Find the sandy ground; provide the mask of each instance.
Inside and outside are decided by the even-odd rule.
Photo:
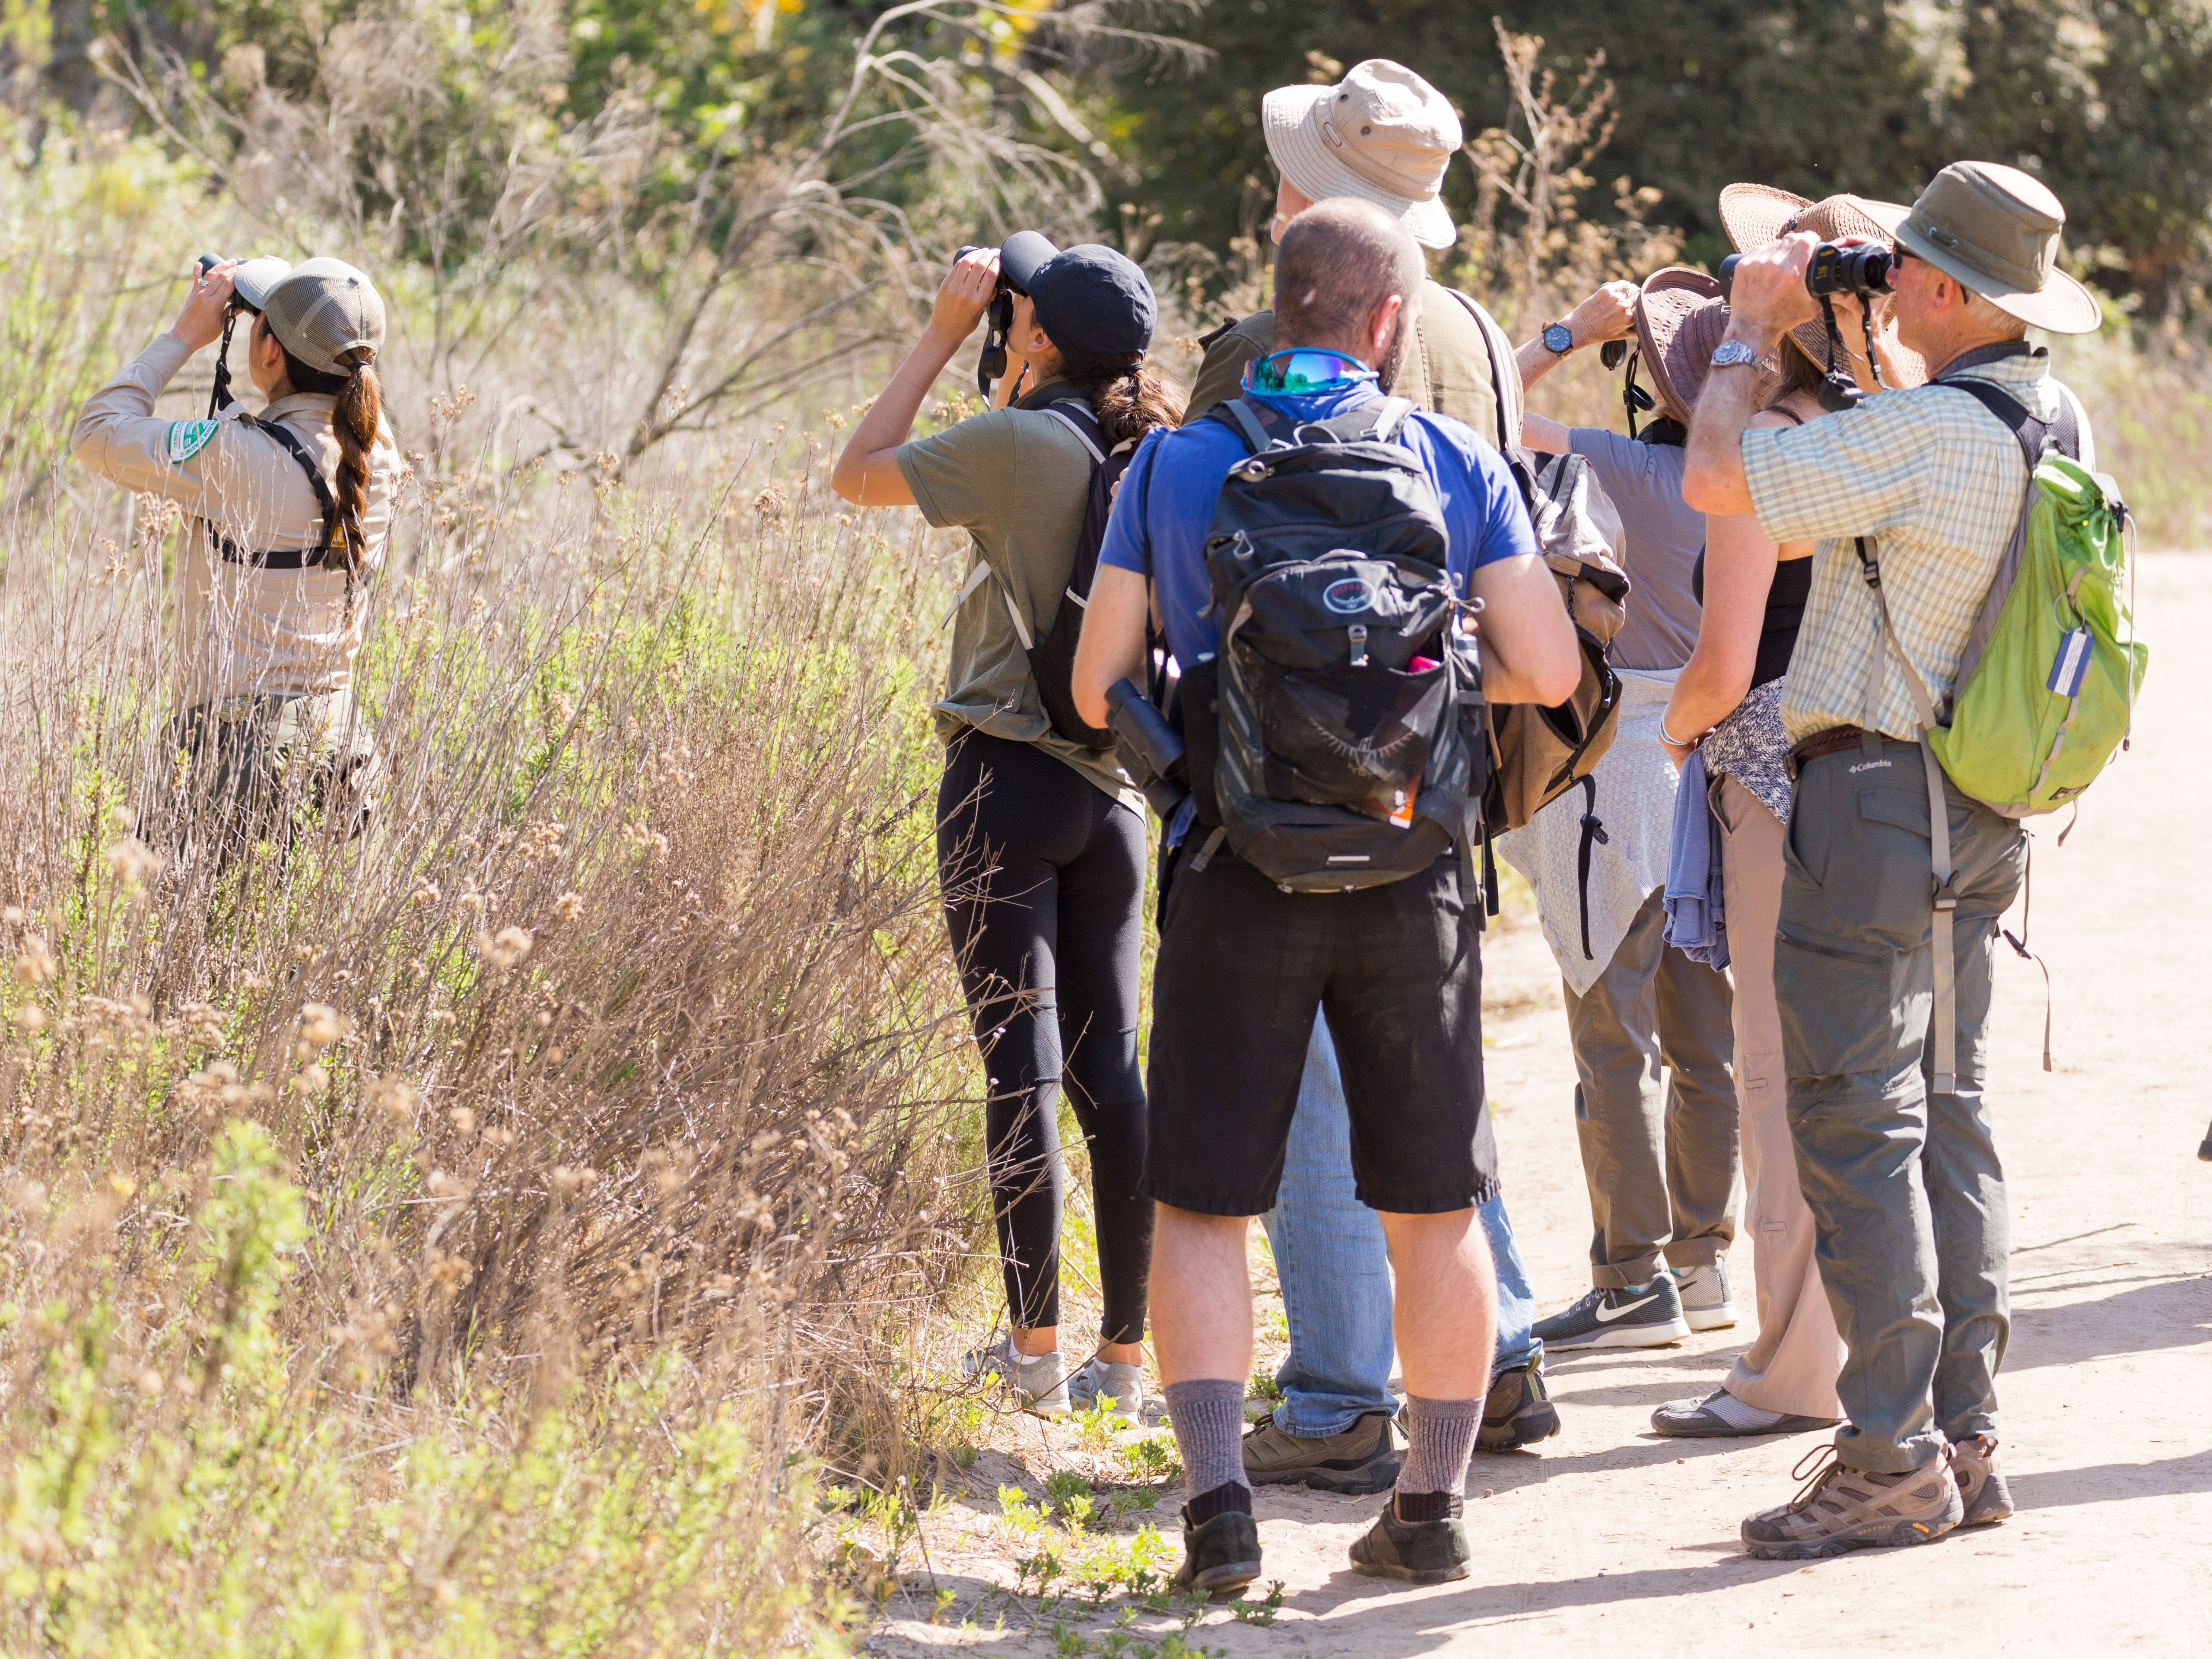
[[[2212,817],[2212,555],[2163,555],[2142,562],[2138,606],[2153,666],[2133,744],[2094,792],[2063,849],[2051,821],[2037,830],[2032,942],[2050,964],[2058,998],[2054,1073],[2039,1070],[2044,984],[2036,967],[2000,951],[1990,1095],[2009,1180],[2014,1243],[2013,1338],[2000,1382],[2008,1468],[2021,1513],[2010,1522],[1907,1551],[1873,1551],[1813,1565],[1752,1562],[1735,1540],[1742,1516],[1790,1496],[1790,1468],[1820,1436],[1705,1443],[1660,1440],[1647,1425],[1656,1403],[1713,1387],[1751,1334],[1747,1327],[1696,1337],[1670,1350],[1559,1358],[1550,1371],[1565,1429],[1538,1452],[1476,1456],[1468,1492],[1478,1557],[1468,1581],[1396,1593],[1349,1572],[1344,1553],[1380,1501],[1267,1489],[1258,1498],[1267,1578],[1284,1581],[1284,1602],[1269,1628],[1211,1610],[1187,1637],[1212,1652],[1391,1656],[1497,1650],[1676,1655],[1753,1641],[1784,1652],[2212,1653],[2212,1168],[2193,1156],[2212,1110],[2203,1062],[2212,901],[2192,844]],[[1547,1312],[1585,1289],[1589,1212],[1569,1114],[1571,1072],[1555,974],[1533,926],[1495,937],[1486,972],[1504,1006],[1489,1023],[1492,1091],[1515,1222]],[[1085,1622],[1059,1608],[1041,1621],[991,1601],[981,1628],[957,1626],[981,1593],[1011,1578],[987,1498],[954,1509],[929,1528],[933,1573],[911,1572],[866,1642],[872,1652],[1052,1652],[1054,1619],[1094,1634],[1115,1623],[1115,1606]],[[1030,1423],[1030,1469],[1071,1459],[1072,1436]],[[1127,1632],[1152,1644],[1184,1621],[1145,1614]],[[1748,1241],[1739,1239],[1732,1263],[1750,1318]],[[955,1592],[943,1622],[924,1615],[938,1586]],[[1172,1537],[1173,1496],[1152,1513]]]

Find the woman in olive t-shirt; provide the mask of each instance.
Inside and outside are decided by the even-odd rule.
[[[1009,1337],[968,1356],[971,1372],[1003,1374],[1027,1408],[1044,1416],[1102,1403],[1130,1421],[1139,1415],[1152,1206],[1139,1195],[1146,1112],[1136,1050],[1145,841],[1143,801],[1108,750],[1075,744],[1054,731],[1030,673],[1025,644],[1048,636],[1069,583],[1097,465],[1180,413],[1144,364],[1156,313],[1144,274],[1120,253],[1093,245],[1060,251],[1036,233],[1020,233],[999,250],[974,250],[957,262],[939,290],[927,330],[857,428],[831,477],[840,495],[863,505],[915,504],[930,523],[970,532],[974,561],[953,619],[948,688],[933,708],[948,755],[939,797],[939,859],[948,926],[989,1081],[986,1136],[1012,1326]],[[1104,1310],[1097,1355],[1069,1377],[1059,1351],[1059,1240],[1064,1178],[1056,1118],[1062,1079],[1090,1153]],[[1014,293],[1006,375],[994,408],[925,440],[907,441],[920,404],[1005,283]]]

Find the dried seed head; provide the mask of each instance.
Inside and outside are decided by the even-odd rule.
[[[320,1093],[329,1086],[330,1078],[327,1070],[319,1063],[305,1066],[291,1079],[289,1085],[294,1091],[304,1096]]]
[[[58,975],[58,965],[43,937],[32,933],[25,937],[21,949],[15,961],[15,973],[19,981],[28,986],[35,986],[50,981]]]
[[[330,1005],[312,1001],[303,1006],[300,1018],[299,1035],[302,1042],[319,1050],[336,1042],[345,1034],[350,1024]]]
[[[473,1132],[475,1126],[475,1114],[471,1109],[465,1107],[455,1107],[447,1112],[448,1121],[457,1132],[465,1135]]]
[[[533,941],[531,934],[520,927],[511,925],[501,929],[495,935],[479,936],[479,951],[501,969],[512,969],[530,952]]]
[[[584,902],[580,895],[572,890],[565,893],[556,902],[555,909],[562,921],[573,921],[583,912]]]
[[[163,863],[162,858],[134,837],[125,836],[106,848],[106,858],[112,872],[127,887],[141,887],[158,872]]]

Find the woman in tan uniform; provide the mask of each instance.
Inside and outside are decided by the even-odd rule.
[[[1835,1384],[1844,1352],[1815,1261],[1814,1218],[1801,1192],[1786,1109],[1783,1041],[1772,970],[1791,783],[1779,711],[1784,678],[1808,592],[1813,544],[1771,542],[1753,514],[1708,518],[1706,550],[1699,562],[1701,616],[1697,647],[1674,684],[1660,734],[1676,763],[1701,748],[1721,837],[1723,906],[1734,981],[1735,1063],[1759,1323],[1758,1337],[1711,1395],[1662,1404],[1651,1421],[1661,1435],[1708,1438],[1796,1432],[1830,1425],[1842,1416]],[[1739,250],[1755,248],[1802,228],[1831,241],[1849,236],[1887,240],[1854,197],[1838,194],[1816,204],[1767,186],[1735,184],[1720,197],[1723,221]],[[1828,357],[1825,324],[1814,322],[1784,337],[1756,426],[1798,425],[1826,413],[1816,395]],[[1862,390],[1876,390],[1855,301],[1838,295],[1834,304],[1850,373]],[[1919,385],[1925,368],[1887,332],[1874,334],[1883,386]]]
[[[155,811],[174,814],[175,839],[187,839],[201,812],[223,826],[222,848],[232,852],[272,831],[298,804],[345,812],[349,834],[365,824],[376,766],[374,746],[352,700],[354,664],[363,637],[362,589],[384,562],[401,458],[383,421],[375,362],[386,332],[385,306],[367,276],[337,259],[317,258],[241,292],[235,261],[200,271],[179,317],[88,402],[76,423],[71,448],[81,463],[112,483],[176,502],[189,518],[178,562],[173,690],[179,711],[162,734],[164,757],[185,757],[186,788],[166,790]],[[246,345],[248,375],[266,402],[258,417],[234,404],[210,420],[170,420],[154,414],[161,393],[194,353],[222,338],[232,308],[256,312]]]

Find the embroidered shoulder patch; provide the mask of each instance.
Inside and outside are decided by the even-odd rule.
[[[179,465],[190,459],[202,450],[216,433],[219,423],[212,419],[186,422],[173,422],[169,426],[167,445],[167,459],[171,465]]]

